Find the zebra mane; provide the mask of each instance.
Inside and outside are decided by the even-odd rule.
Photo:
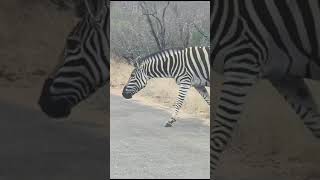
[[[145,62],[145,61],[151,57],[152,57],[160,53],[172,50],[181,50],[186,49],[181,47],[177,47],[175,48],[170,48],[162,50],[156,52],[146,56],[142,58],[137,59],[138,64],[140,65]]]

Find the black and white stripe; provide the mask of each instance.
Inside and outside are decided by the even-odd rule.
[[[248,94],[251,88],[262,78],[269,79],[275,87],[285,98],[316,137],[319,137],[320,127],[320,120],[318,111],[310,93],[303,81],[304,77],[316,80],[320,79],[320,7],[320,1],[314,0],[240,0],[213,0],[211,23],[211,42],[212,44],[211,63],[213,70],[224,75],[224,79],[213,122],[211,122],[211,165],[212,179],[221,154],[225,149],[231,138],[233,130],[240,117],[242,111],[245,104],[245,98]]]
[[[65,47],[61,56],[61,62],[46,80],[39,103],[44,111],[50,116],[55,117],[66,117],[70,112],[71,108],[89,96],[99,88],[106,84],[109,79],[109,37],[108,33],[109,23],[109,1],[101,0],[85,0],[79,8],[84,8],[85,11],[80,20],[67,37]]]
[[[176,116],[183,103],[189,89],[193,86],[210,106],[210,98],[205,86],[210,86],[210,75],[209,52],[209,47],[189,47],[184,49],[180,48],[164,50],[153,54],[143,58],[140,62],[138,66],[132,72],[127,84],[123,89],[123,93],[122,93],[125,98],[130,98],[146,86],[148,80],[152,78],[174,78],[179,86],[179,93],[176,101],[175,108],[170,121],[166,122],[165,126],[167,127],[172,126],[172,123],[176,121]]]

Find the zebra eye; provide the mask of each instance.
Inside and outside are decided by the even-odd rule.
[[[79,48],[80,44],[80,41],[75,39],[67,39],[67,43],[66,46],[68,50],[75,50],[75,49]]]

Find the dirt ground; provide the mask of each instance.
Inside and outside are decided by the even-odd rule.
[[[164,110],[169,113],[172,113],[172,111],[174,108],[173,104],[172,103],[170,104],[169,102],[164,104],[162,103],[157,103],[155,99],[153,98],[148,98],[142,95],[138,94],[137,94],[132,98],[138,103],[144,105],[150,106],[154,108]],[[209,117],[204,117],[204,115],[194,114],[185,111],[181,111],[180,113],[179,111],[178,119],[191,118],[195,118],[202,122],[201,123],[205,125],[210,126],[210,121]],[[122,91],[122,88],[110,88],[110,94],[119,96],[123,96],[121,95]]]

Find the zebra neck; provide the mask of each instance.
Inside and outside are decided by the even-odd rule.
[[[157,78],[172,78],[172,76],[169,71],[166,70],[166,68],[158,68],[160,69],[153,68],[149,68],[151,69],[146,68],[145,71],[146,76],[147,74],[148,79]]]
[[[230,37],[230,33],[232,34],[234,33],[229,31],[234,31],[236,28],[237,21],[238,19],[234,17],[239,17],[239,11],[238,0],[216,0],[214,1],[212,17],[213,20],[211,26],[211,30],[210,34],[213,34],[211,42],[212,42],[215,46],[220,45],[221,42],[227,41],[228,37],[229,35]]]
[[[142,67],[148,79],[157,78],[172,78],[174,75],[173,68],[177,66],[177,61],[173,61],[174,56],[173,58],[171,55],[165,55],[166,52],[160,52],[150,57],[143,63]]]

